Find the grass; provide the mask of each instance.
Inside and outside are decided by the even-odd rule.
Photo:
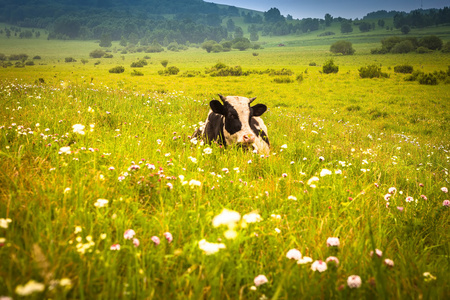
[[[368,53],[378,45],[371,43],[357,43],[355,56],[331,56],[326,45],[274,47],[268,46],[255,57],[249,51],[209,54],[197,48],[187,52],[150,54],[149,65],[138,69],[144,76],[132,76],[129,65],[146,54],[126,54],[124,61],[118,54],[95,67],[93,58],[85,66],[79,61],[96,47],[93,42],[46,42],[25,53],[42,56],[42,65],[3,69],[0,75],[0,218],[6,219],[0,229],[0,295],[19,298],[17,287],[33,280],[44,284],[44,290],[33,295],[37,298],[73,299],[113,298],[140,299],[210,298],[279,299],[319,298],[357,299],[364,298],[407,298],[446,299],[450,294],[447,280],[449,265],[449,208],[442,205],[449,195],[440,189],[448,186],[450,98],[449,85],[426,86],[404,81],[404,76],[393,72],[393,66],[407,63],[427,72],[445,70],[448,56],[441,53],[373,56]],[[256,102],[268,105],[269,109],[263,116],[271,138],[271,154],[266,157],[232,148],[191,143],[189,137],[207,114],[209,101],[218,93],[257,97]],[[242,66],[243,70],[291,69],[293,82],[277,84],[268,74],[219,78],[200,75],[191,78],[156,75],[164,58],[183,71],[201,71],[219,62]],[[263,220],[247,224],[237,222],[235,239],[225,239],[226,226],[213,227],[212,221],[224,208],[246,215],[256,211]],[[292,247],[316,261],[335,255],[340,261],[337,267],[330,263],[324,273],[311,271],[311,264],[300,265],[284,256]],[[391,77],[380,79],[360,79],[358,68],[374,63],[380,64]],[[202,240],[227,246],[216,254],[206,255],[198,243]],[[321,75],[321,65],[331,57],[340,68],[338,74]],[[359,289],[347,287],[347,277],[358,274],[363,282]],[[126,229],[133,229],[140,244],[137,248],[123,237]],[[17,50],[19,41],[13,40],[0,51],[7,54]],[[268,283],[254,288],[254,278],[261,274],[267,277]],[[123,74],[109,74],[108,70],[117,65],[126,66]],[[327,247],[328,237],[339,237],[340,247]],[[385,197],[391,187],[398,189],[386,208]],[[74,124],[85,125],[84,136],[73,132]],[[382,259],[368,254],[376,248],[383,251]],[[174,235],[171,244],[162,236],[166,231]],[[106,207],[96,207],[98,199],[108,199]],[[73,56],[78,62],[65,64],[63,58]],[[394,260],[393,268],[383,264],[385,258]],[[71,154],[58,153],[69,145]],[[201,186],[189,185],[191,180],[199,181]],[[120,244],[120,250],[110,250],[114,244]],[[303,73],[303,82],[293,80]],[[319,176],[325,168],[331,175]],[[159,246],[151,239],[159,236]],[[315,176],[319,181],[307,184]],[[435,279],[424,276],[429,271]],[[35,83],[41,77],[45,84]],[[405,202],[410,195],[414,202]]]

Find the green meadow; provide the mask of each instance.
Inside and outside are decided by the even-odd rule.
[[[93,41],[25,40],[0,36],[0,53],[7,55],[23,53],[41,58],[22,68],[8,67],[0,71],[0,297],[39,299],[449,299],[450,239],[449,229],[450,91],[448,78],[432,86],[404,80],[409,75],[394,72],[394,67],[406,64],[423,73],[448,72],[450,55],[443,52],[373,55],[370,50],[379,47],[381,38],[400,35],[400,31],[377,30],[369,33],[318,37],[316,32],[297,36],[261,38],[262,49],[209,53],[197,46],[181,52],[123,53],[117,41],[110,49],[113,58],[91,58],[88,53],[100,47]],[[252,97],[269,108],[263,116],[271,144],[270,156],[190,139],[193,132],[207,117],[210,101],[219,94]],[[239,66],[249,75],[213,77],[205,71],[220,62],[231,67]],[[355,54],[348,56],[331,54],[330,45],[340,39],[352,41]],[[419,37],[434,34],[449,42],[449,26],[410,31],[409,35]],[[376,64],[387,77],[369,79],[360,77],[359,68]],[[339,68],[338,74],[324,74],[322,67],[331,58]],[[171,65],[180,69],[178,75],[159,75]],[[149,63],[141,68],[130,68],[131,63],[144,59]],[[126,70],[118,75],[108,71],[120,65]],[[133,70],[141,72],[142,76],[132,76]],[[64,62],[69,56],[77,61]]]

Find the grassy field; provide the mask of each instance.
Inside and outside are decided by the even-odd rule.
[[[370,49],[379,47],[379,39],[353,36],[355,56],[335,56],[328,51],[333,39],[326,40],[311,35],[267,39],[263,50],[209,54],[200,49],[191,48],[187,51],[149,54],[148,65],[138,69],[144,76],[131,76],[130,63],[144,57],[146,53],[122,54],[113,51],[112,59],[90,59],[89,52],[98,48],[95,42],[0,39],[0,53],[40,55],[34,66],[3,68],[0,75],[0,296],[59,299],[330,299],[448,299],[450,295],[448,278],[450,247],[448,198],[450,152],[450,86],[442,82],[432,86],[403,80],[406,75],[393,72],[395,65],[408,64],[423,72],[447,71],[450,55],[437,52],[428,54],[370,55]],[[189,136],[208,113],[210,100],[218,94],[258,97],[255,103],[264,103],[270,108],[262,117],[267,123],[272,153],[268,156],[191,141]],[[235,77],[211,77],[203,71],[219,62],[232,66],[240,65],[244,71],[290,68],[292,82],[279,84],[269,73]],[[160,62],[165,59],[184,72],[198,72],[195,77],[161,76],[157,72],[164,69]],[[389,78],[361,79],[357,69],[372,64],[379,65]],[[339,67],[338,74],[322,74],[322,65],[331,57]],[[107,71],[118,64],[126,67],[123,74],[112,74]],[[450,34],[445,27],[433,28],[447,41]],[[78,62],[64,63],[65,57],[74,57]],[[275,47],[282,41],[287,47]]]

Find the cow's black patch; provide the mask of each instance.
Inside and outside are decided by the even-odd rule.
[[[217,141],[219,144],[226,145],[226,144],[223,131],[224,126],[224,122],[223,121],[224,117],[220,114],[213,112],[211,112],[208,117],[208,119],[205,126],[205,130],[204,131],[208,142]]]
[[[261,137],[269,146],[270,144],[269,139],[266,132],[265,132],[261,129],[259,129],[259,124],[257,120],[253,118],[252,118],[250,122],[250,126],[252,130],[255,134],[257,137]]]
[[[223,106],[218,100],[213,100],[210,102],[210,106],[212,110],[215,114],[217,114],[221,115],[225,117],[225,130],[231,135],[232,135],[238,132],[242,129],[242,123],[239,117],[238,113],[233,106],[226,102],[225,102]]]

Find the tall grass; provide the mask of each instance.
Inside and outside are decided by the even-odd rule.
[[[447,279],[449,266],[449,208],[442,204],[447,199],[449,156],[449,92],[446,85],[422,86],[415,82],[408,82],[387,67],[413,60],[431,71],[440,69],[441,54],[379,57],[362,55],[355,58],[337,57],[334,62],[341,66],[338,75],[319,74],[320,67],[307,66],[312,61],[322,64],[328,55],[316,50],[297,59],[293,50],[268,49],[257,57],[263,61],[243,63],[251,54],[223,54],[220,61],[237,61],[244,69],[291,68],[295,74],[303,73],[304,81],[277,85],[268,74],[230,78],[159,76],[155,65],[143,68],[144,76],[133,77],[128,73],[111,75],[107,71],[111,66],[75,65],[35,66],[22,70],[9,68],[0,74],[0,218],[4,219],[0,228],[0,296],[20,297],[17,287],[33,280],[44,285],[43,290],[33,294],[35,298],[126,299],[220,298],[279,299],[325,298],[410,298],[443,299],[450,295]],[[269,128],[271,154],[266,156],[231,148],[192,142],[189,137],[208,112],[208,102],[218,93],[258,97],[256,101],[270,106],[263,117]],[[238,212],[241,217],[252,212],[258,213],[263,220],[252,224],[240,220],[233,225],[213,227],[213,219],[226,208]],[[285,255],[293,247],[314,261],[336,256],[340,263],[329,262],[326,272],[312,271],[311,263],[299,264]],[[370,60],[383,60],[383,72],[390,72],[391,78],[360,79],[356,70]],[[215,63],[211,57],[192,50],[202,61],[198,67],[189,67],[190,62],[179,54],[167,59],[181,68],[202,70]],[[211,243],[223,243],[225,248],[209,255],[198,246],[203,239]],[[363,284],[358,288],[351,289],[346,282],[350,275],[359,275]],[[127,229],[133,229],[139,242],[137,247],[123,235]],[[267,276],[268,282],[256,287],[253,279],[259,274]],[[339,247],[327,246],[328,237],[339,237]],[[74,124],[84,125],[84,134],[74,132]],[[236,237],[227,240],[228,230],[236,231]],[[167,231],[173,235],[170,243],[164,236]],[[394,266],[385,265],[385,258],[394,261]],[[44,78],[45,84],[34,83],[38,77]],[[383,256],[369,254],[379,248]],[[99,199],[109,200],[103,208]],[[120,250],[110,249],[119,243]],[[283,58],[275,63],[274,56]]]

